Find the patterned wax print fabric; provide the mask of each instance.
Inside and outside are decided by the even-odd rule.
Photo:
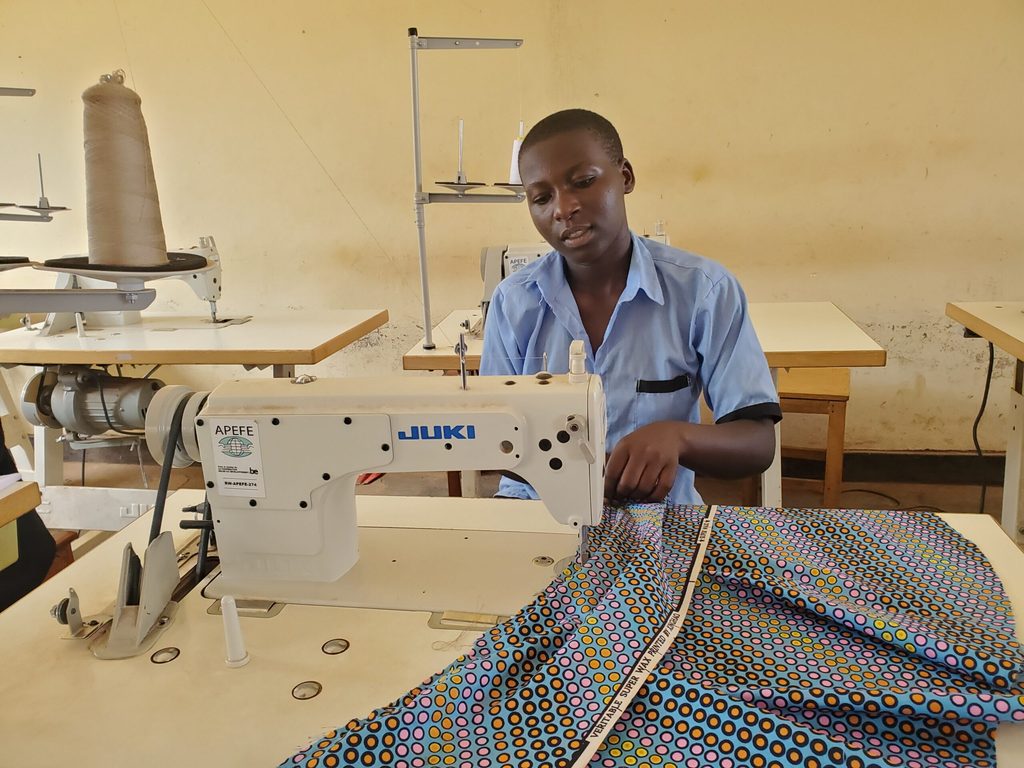
[[[481,636],[470,652],[392,704],[334,730],[282,764],[286,766],[471,766],[475,767],[658,766],[668,768],[826,768],[996,766],[994,730],[1000,723],[1024,721],[1024,694],[1019,677],[1024,664],[1007,597],[982,552],[934,515],[858,510],[779,510],[638,505],[608,510],[594,534],[589,562],[572,564],[517,615]],[[710,535],[688,612],[681,616],[684,590],[704,524]]]

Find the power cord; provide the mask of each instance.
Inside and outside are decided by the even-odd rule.
[[[842,490],[841,495],[848,493],[863,493],[878,496],[893,503],[892,511],[907,512],[917,512],[922,511],[943,514],[948,511],[935,506],[928,505],[900,506],[901,502],[898,498],[876,490],[865,488],[852,488]]]
[[[852,488],[850,489],[845,489],[841,491],[841,495],[844,495],[848,493],[863,493],[878,496],[892,502],[896,506],[900,505],[900,500],[888,494],[875,490],[864,488]]]
[[[112,424],[101,381],[101,373],[96,378],[96,382],[102,406],[104,418],[109,429],[114,432],[123,435],[139,437],[144,436],[146,432],[137,430],[131,431],[119,429]]]
[[[994,361],[994,343],[988,342],[989,357],[983,395],[978,413],[974,421],[972,429],[972,437],[976,453],[980,461],[981,471],[981,487],[978,514],[984,514],[987,487],[987,483],[985,471],[984,456],[978,437],[978,429],[986,408],[993,373]]]

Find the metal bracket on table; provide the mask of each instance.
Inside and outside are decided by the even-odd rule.
[[[5,289],[0,292],[0,314],[39,312],[60,312],[73,313],[107,311],[135,311],[143,309],[152,304],[156,297],[156,290],[144,288],[137,290],[101,289]]]
[[[170,624],[178,606],[171,598],[179,580],[179,571],[171,531],[164,531],[148,546],[142,564],[129,542],[124,549],[117,596],[112,621],[99,629],[90,643],[90,648],[96,657],[102,659],[116,659],[132,657],[147,651],[166,627]]]

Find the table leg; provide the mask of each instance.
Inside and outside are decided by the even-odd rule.
[[[273,378],[295,378],[295,366],[292,364],[273,364]]]
[[[1002,502],[1002,527],[1013,542],[1024,543],[1024,511],[1021,506],[1024,495],[1024,361],[1017,360],[1016,364],[1015,379],[1011,392],[1009,416],[1009,431],[1007,445]]]
[[[459,471],[446,471],[449,497],[461,497],[462,493],[461,484],[461,475]]]
[[[8,446],[12,451],[18,469],[23,473],[23,477],[29,478],[33,477],[34,457],[32,443],[30,439],[32,428],[25,419],[22,414],[19,402],[12,393],[6,371],[0,369],[0,407],[3,411],[0,417],[3,421],[3,433]]]
[[[470,498],[480,498],[480,484],[481,474],[479,470],[461,470],[461,493],[463,497]]]
[[[64,482],[64,442],[58,442],[58,438],[62,435],[62,430],[37,425],[34,429],[34,460],[35,480],[42,489],[51,486],[62,486]]]
[[[772,463],[761,476],[761,502],[762,506],[769,508],[777,508],[782,506],[781,444],[780,424],[776,423],[775,428],[775,453]],[[773,383],[777,388],[778,370],[772,367],[771,372]]]

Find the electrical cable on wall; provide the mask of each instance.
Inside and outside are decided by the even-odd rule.
[[[984,514],[987,489],[987,479],[985,469],[984,454],[981,448],[978,436],[978,429],[987,405],[994,365],[994,343],[988,342],[989,357],[983,394],[979,410],[972,427],[972,437],[976,453],[980,461],[981,485],[978,514]]]

